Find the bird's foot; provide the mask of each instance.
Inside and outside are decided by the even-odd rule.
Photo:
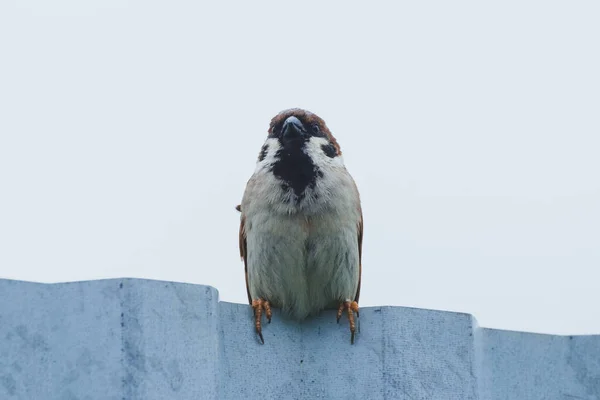
[[[359,307],[357,302],[355,301],[346,300],[346,301],[340,303],[337,314],[337,322],[339,322],[345,309],[346,310],[348,318],[350,328],[351,336],[351,344],[355,343],[354,342],[356,327],[354,315],[355,313],[357,318],[359,317]]]
[[[255,324],[255,328],[258,335],[263,345],[264,343],[264,339],[262,333],[261,316],[262,318],[263,308],[269,324],[271,322],[272,312],[269,301],[260,298],[252,301],[252,307],[254,312]]]

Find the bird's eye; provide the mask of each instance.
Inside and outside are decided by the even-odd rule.
[[[311,127],[313,133],[318,134],[320,132],[320,128],[319,128],[318,124],[312,124]]]
[[[281,134],[282,124],[278,124],[273,126],[272,127],[270,136],[273,137],[279,137]]]

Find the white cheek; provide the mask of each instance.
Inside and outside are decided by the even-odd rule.
[[[276,153],[281,149],[281,145],[279,140],[272,138],[268,138],[265,142],[264,146],[267,146],[267,152],[263,160],[256,163],[255,173],[269,166],[276,161],[277,161],[276,157]]]
[[[330,144],[328,140],[324,138],[318,137],[311,137],[306,144],[305,151],[311,158],[316,165],[321,168],[330,168],[343,167],[344,165],[342,156],[337,156],[332,158],[326,155],[322,148],[323,145],[328,145]]]

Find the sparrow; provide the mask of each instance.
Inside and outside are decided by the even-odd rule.
[[[260,340],[264,345],[261,322],[263,310],[270,324],[272,315],[272,307],[279,308],[292,319],[302,320],[327,308],[337,308],[337,323],[345,311],[349,321],[352,345],[354,341],[356,328],[354,316],[358,317],[358,302],[360,293],[363,220],[359,194],[356,184],[344,165],[340,147],[322,118],[306,110],[295,108],[282,111],[271,120],[267,138],[259,153],[254,173],[248,181],[240,207],[236,207],[241,213],[239,236],[240,255],[245,265],[245,275],[248,300],[254,312],[254,326]]]

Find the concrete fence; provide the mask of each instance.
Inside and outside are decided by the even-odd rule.
[[[264,326],[265,345],[261,345],[254,334],[250,309],[247,305],[219,302],[216,289],[205,286],[136,279],[113,279],[59,284],[42,284],[0,279],[0,399],[138,399],[142,400],[165,399],[374,399],[549,400],[600,400],[600,336],[553,336],[479,328],[472,315],[399,307],[369,307],[361,309],[360,328],[355,345],[350,345],[347,323],[336,325],[334,311],[328,311],[302,324],[284,320],[276,311],[272,323]]]

